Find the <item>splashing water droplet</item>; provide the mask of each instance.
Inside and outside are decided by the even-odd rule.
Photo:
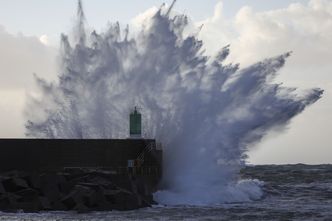
[[[164,190],[155,194],[155,198],[161,203],[174,204],[216,204],[224,202],[244,201],[261,198],[260,181],[239,181],[239,172],[244,162],[248,145],[259,141],[271,129],[287,124],[291,118],[303,111],[306,106],[315,102],[322,96],[322,90],[318,89],[311,90],[304,96],[297,95],[294,90],[272,82],[279,69],[283,67],[289,53],[265,60],[244,69],[239,70],[239,65],[223,64],[230,52],[228,47],[223,48],[215,57],[204,56],[203,43],[192,36],[184,36],[183,32],[189,22],[185,15],[170,15],[169,10],[163,7],[151,18],[146,23],[136,37],[130,37],[128,27],[122,32],[118,23],[109,26],[104,33],[93,32],[88,35],[84,24],[85,20],[81,2],[79,2],[78,21],[75,27],[74,39],[71,43],[66,35],[62,35],[61,54],[61,71],[57,82],[50,83],[36,76],[37,83],[42,91],[42,96],[32,99],[28,107],[30,111],[26,125],[26,133],[27,137],[50,138],[128,138],[128,116],[132,107],[136,105],[142,108],[144,131],[145,137],[154,138],[163,143],[164,151]]]

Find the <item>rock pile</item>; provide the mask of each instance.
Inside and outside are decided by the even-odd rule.
[[[0,211],[13,212],[20,211],[27,212],[50,211],[75,211],[80,212],[99,211],[122,210],[131,210],[151,206],[153,202],[152,194],[145,185],[145,184],[129,174],[125,176],[112,174],[111,172],[98,170],[88,171],[81,169],[69,169],[59,172],[17,172],[17,171],[0,174]]]

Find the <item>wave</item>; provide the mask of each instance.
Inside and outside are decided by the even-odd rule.
[[[139,31],[131,36],[128,26],[123,31],[118,23],[109,25],[103,33],[87,32],[82,4],[80,0],[76,24],[72,36],[62,35],[60,52],[61,58],[61,69],[57,82],[50,82],[35,76],[40,92],[40,96],[31,98],[27,107],[26,135],[30,137],[47,138],[73,138],[77,139],[100,138],[128,138],[128,115],[134,106],[139,106],[143,116],[144,137],[156,139],[164,145],[164,163],[163,190],[155,194],[156,200],[169,204],[209,204],[256,199],[261,196],[260,181],[240,181],[239,172],[245,162],[248,147],[257,142],[270,130],[286,125],[290,120],[319,99],[324,91],[320,89],[312,89],[300,94],[294,89],[272,82],[291,54],[286,53],[276,57],[266,59],[248,67],[241,69],[239,64],[225,64],[225,60],[230,52],[229,46],[223,47],[215,56],[206,56],[203,42],[197,39],[196,34],[188,35],[183,34],[190,21],[185,15],[170,13],[171,8],[163,6],[151,17],[147,19]]]

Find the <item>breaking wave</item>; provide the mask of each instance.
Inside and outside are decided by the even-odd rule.
[[[240,181],[239,172],[245,162],[248,146],[258,141],[271,129],[285,125],[295,116],[320,98],[323,92],[319,89],[308,90],[305,94],[300,95],[293,89],[272,82],[290,53],[264,60],[241,70],[238,64],[225,64],[225,60],[230,52],[229,47],[224,47],[214,56],[205,56],[203,42],[197,39],[196,34],[188,35],[183,34],[189,22],[185,15],[170,13],[173,5],[169,8],[162,6],[152,17],[145,21],[140,31],[130,36],[128,27],[122,31],[118,22],[108,26],[106,32],[100,33],[87,31],[81,2],[79,2],[78,14],[73,36],[61,35],[61,67],[57,82],[48,82],[35,75],[41,94],[31,97],[27,109],[26,135],[30,137],[45,138],[73,138],[77,139],[102,138],[128,138],[128,115],[134,106],[139,106],[143,115],[144,137],[155,138],[164,145],[164,164],[163,189],[154,195],[159,203],[174,204],[217,204],[225,202],[244,201],[259,199],[262,195],[259,181],[248,180]]]

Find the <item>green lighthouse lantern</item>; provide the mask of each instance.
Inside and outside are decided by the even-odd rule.
[[[142,136],[142,117],[140,113],[138,111],[136,106],[134,110],[130,115],[130,138],[141,138]]]

